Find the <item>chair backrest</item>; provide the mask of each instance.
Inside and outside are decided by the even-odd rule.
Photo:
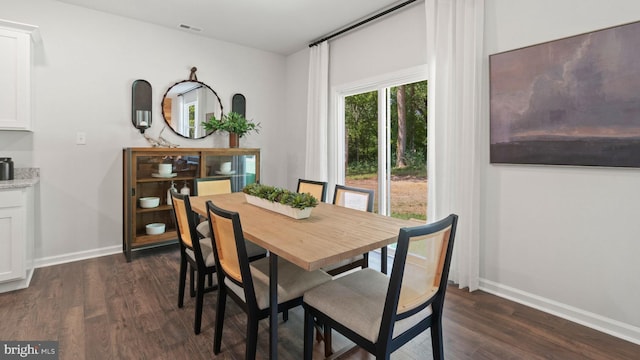
[[[386,337],[390,340],[393,329],[393,324],[397,321],[415,314],[423,310],[431,304],[433,314],[441,314],[447,283],[458,217],[457,215],[451,214],[446,218],[434,223],[400,229],[397,246],[384,309],[379,338]],[[411,247],[418,247],[423,249],[427,247],[427,256],[410,253]]]
[[[253,303],[254,308],[258,306],[253,285],[253,281],[250,270],[248,255],[238,212],[233,212],[222,209],[214,205],[212,201],[207,201],[206,205],[210,228],[214,245],[213,247],[216,264],[218,264],[218,280],[221,287],[225,277],[243,288],[245,292],[245,301],[250,304]]]
[[[374,190],[345,186],[341,185],[336,185],[335,188],[333,200],[333,204],[358,210],[370,212],[373,212]]]
[[[199,237],[196,230],[196,224],[192,209],[190,204],[189,195],[180,194],[173,190],[172,189],[171,193],[175,219],[177,228],[178,238],[182,245],[187,248],[192,249],[196,255],[196,261],[204,263],[200,246]]]
[[[310,194],[320,201],[324,202],[326,199],[326,194],[327,182],[315,181],[312,180],[298,179],[297,193],[308,193]]]
[[[195,178],[195,190],[194,195],[200,196],[211,195],[223,194],[227,194],[232,192],[231,183],[230,177],[213,177],[209,178]]]

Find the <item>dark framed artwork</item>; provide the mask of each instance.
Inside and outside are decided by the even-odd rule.
[[[622,167],[640,167],[640,22],[636,22],[513,50],[490,55],[490,158],[492,163],[574,165]]]

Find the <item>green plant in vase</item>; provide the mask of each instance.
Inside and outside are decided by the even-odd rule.
[[[303,209],[311,207],[316,207],[318,204],[318,200],[313,196],[307,193],[300,193],[292,192],[288,190],[272,186],[254,183],[248,185],[243,188],[243,193],[256,197],[278,203],[298,209]]]
[[[217,119],[214,115],[207,121],[202,123],[202,124],[206,131],[212,131],[214,132],[219,131],[228,132],[230,135],[230,147],[237,147],[240,138],[254,130],[257,134],[260,128],[260,123],[255,123],[250,120],[246,119],[246,117],[239,113],[235,112],[229,112],[220,119]]]

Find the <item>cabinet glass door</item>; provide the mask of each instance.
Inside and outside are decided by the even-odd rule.
[[[199,173],[200,156],[196,153],[189,154],[185,153],[168,155],[139,155],[135,164],[135,189],[134,193],[136,206],[135,217],[135,238],[133,242],[137,244],[144,244],[157,241],[175,239],[176,235],[176,226],[172,212],[172,206],[168,200],[168,191],[173,184],[178,192],[186,186],[193,194],[194,184],[194,179]],[[152,223],[165,223],[165,232],[160,234],[148,235],[146,226]],[[155,207],[145,207],[141,204],[140,198],[156,197],[160,198],[159,205]]]
[[[247,185],[256,182],[256,155],[208,155],[205,159],[206,169],[205,173],[207,177],[228,177],[231,179],[232,189],[233,192],[239,192]]]

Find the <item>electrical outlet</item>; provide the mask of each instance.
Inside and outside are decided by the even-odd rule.
[[[76,144],[79,145],[86,145],[86,133],[84,132],[77,132],[76,137]]]

